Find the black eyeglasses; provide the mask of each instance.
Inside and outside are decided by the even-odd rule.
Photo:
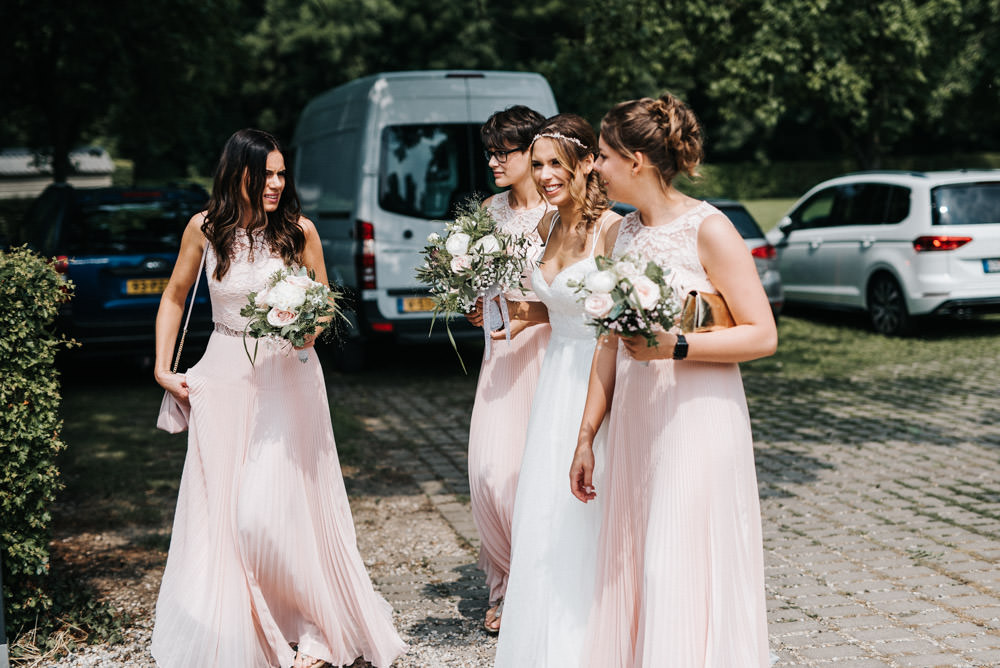
[[[483,152],[488,162],[495,158],[499,164],[505,164],[508,158],[509,154],[516,152],[523,151],[524,147],[517,147],[517,148],[502,150],[492,151],[488,149]]]

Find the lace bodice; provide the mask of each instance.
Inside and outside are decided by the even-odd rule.
[[[238,234],[234,243],[232,260],[229,269],[220,281],[215,279],[213,274],[217,265],[217,258],[211,244],[207,251],[205,271],[209,286],[214,322],[233,331],[242,332],[248,320],[238,313],[246,303],[248,293],[263,289],[269,276],[285,266],[280,256],[272,255],[268,249],[261,233],[254,235],[253,258],[250,258],[250,246],[245,235]]]
[[[536,300],[537,298],[532,291],[531,277],[541,255],[543,244],[537,229],[538,223],[549,207],[545,202],[535,208],[515,210],[509,206],[509,191],[504,191],[493,196],[487,208],[489,213],[496,222],[498,230],[514,236],[522,236],[528,239],[529,244],[528,255],[528,263],[522,283],[523,291],[513,290],[506,293],[507,298],[515,300]]]
[[[657,264],[669,272],[665,277],[680,300],[690,289],[718,293],[709,279],[699,259],[697,247],[698,231],[703,220],[713,214],[722,214],[719,210],[706,202],[702,202],[669,223],[653,227],[643,226],[638,211],[631,212],[622,219],[614,249],[614,256],[633,254]]]

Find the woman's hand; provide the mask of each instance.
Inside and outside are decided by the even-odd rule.
[[[621,337],[623,344],[630,357],[638,361],[646,361],[662,359],[672,359],[674,350],[677,340],[676,334],[664,331],[656,335],[657,345],[649,346],[645,337],[641,336]]]
[[[472,311],[465,314],[466,317],[471,324],[477,327],[483,327],[483,311],[482,298],[477,298],[477,299]]]
[[[319,334],[320,330],[316,329],[312,334],[305,335],[305,343],[301,346],[292,346],[297,350],[302,350],[314,347]]]
[[[189,404],[189,389],[184,374],[173,373],[169,371],[157,371],[154,375],[156,382],[183,404]]]
[[[533,323],[528,321],[518,320],[511,320],[508,327],[491,332],[491,338],[495,340],[505,340],[507,337],[507,330],[512,340],[514,338],[520,333],[529,327],[538,323]]]
[[[570,471],[570,484],[572,494],[581,501],[585,503],[596,498],[596,491],[594,487],[592,478],[595,464],[592,441],[581,435],[574,456]]]

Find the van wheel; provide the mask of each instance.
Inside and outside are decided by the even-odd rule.
[[[900,336],[909,332],[911,319],[908,313],[903,293],[897,281],[891,276],[884,274],[879,274],[873,278],[868,290],[868,309],[873,329],[878,333],[889,336]]]
[[[332,359],[336,369],[345,373],[356,373],[363,370],[366,362],[366,346],[364,340],[360,338],[347,338],[332,345]]]

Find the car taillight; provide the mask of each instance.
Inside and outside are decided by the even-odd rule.
[[[376,289],[374,226],[371,222],[356,221],[355,237],[360,243],[359,251],[356,257],[356,269],[358,282],[360,289]]]
[[[68,269],[69,265],[68,256],[62,255],[53,258],[52,265],[56,272],[64,275],[68,273]]]
[[[373,331],[383,333],[391,333],[393,330],[393,324],[389,322],[376,322],[371,325]]]
[[[947,236],[935,235],[933,236],[923,236],[919,237],[913,241],[913,246],[916,252],[935,251],[943,251],[954,250],[972,241],[972,237],[958,236]]]
[[[770,260],[774,260],[776,257],[776,250],[774,246],[770,244],[756,247],[751,250],[752,256],[759,259]]]

